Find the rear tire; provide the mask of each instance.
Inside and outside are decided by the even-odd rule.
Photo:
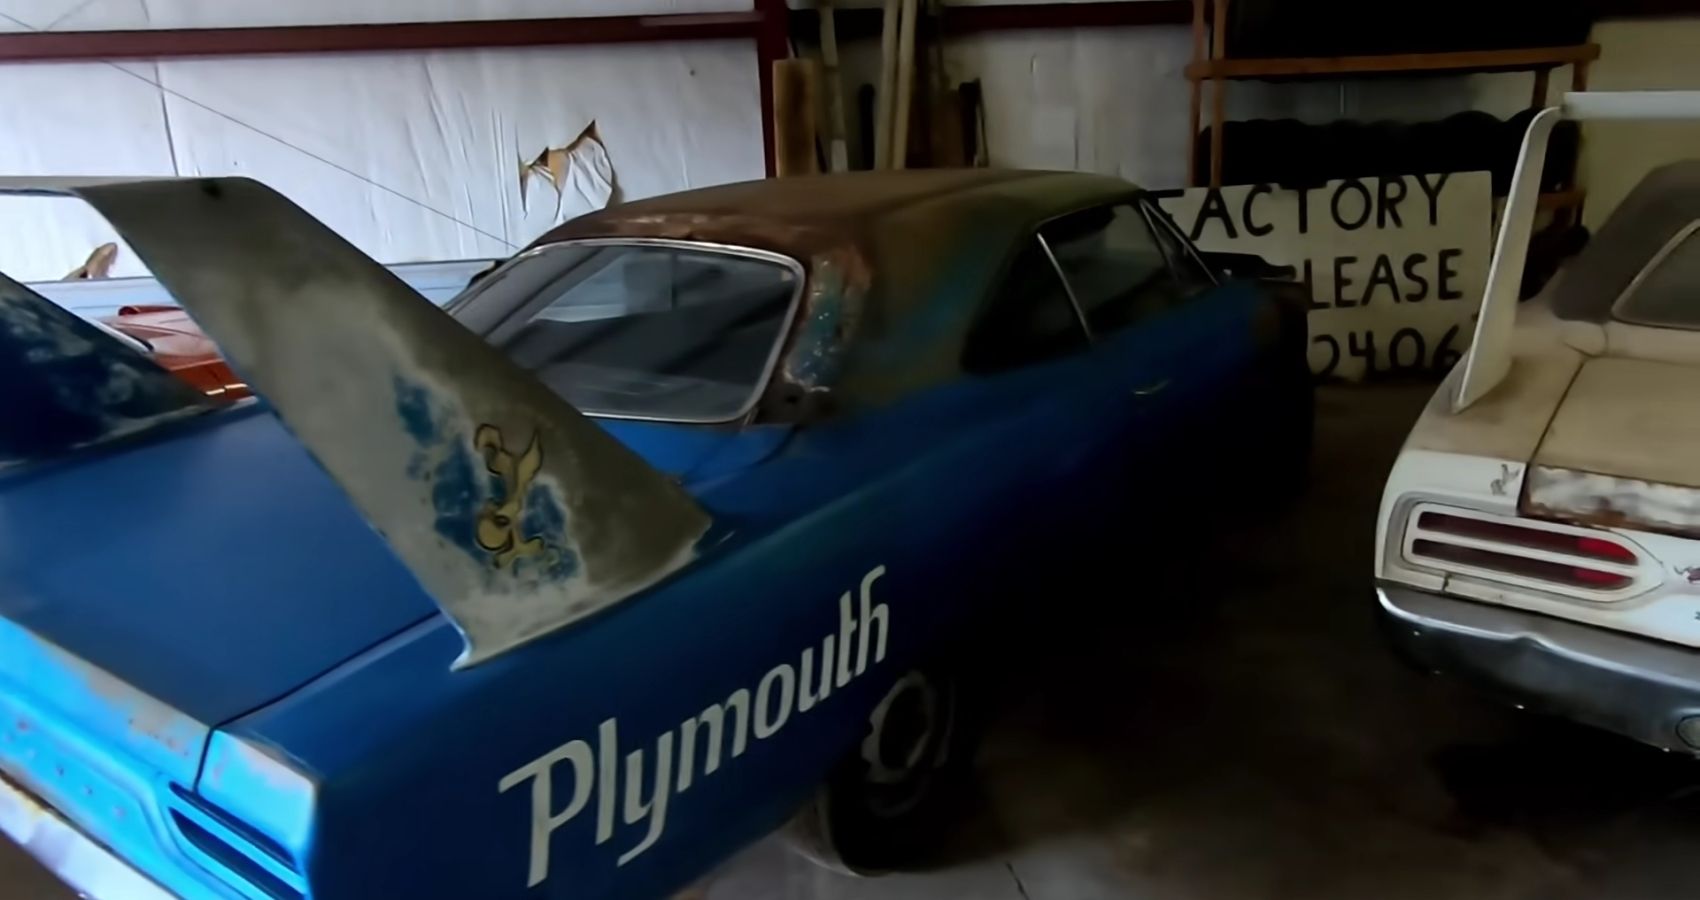
[[[870,716],[867,732],[792,823],[789,833],[793,849],[824,867],[848,874],[871,875],[913,866],[934,850],[962,801],[973,750],[956,673],[943,666],[914,669],[897,680]]]

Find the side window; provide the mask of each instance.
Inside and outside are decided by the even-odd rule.
[[[1085,210],[1054,221],[1041,229],[1093,334],[1105,334],[1173,307],[1195,293],[1171,272],[1167,259],[1142,212],[1131,204]]]
[[[1631,282],[1614,305],[1614,316],[1621,321],[1644,326],[1700,331],[1700,305],[1695,302],[1694,287],[1700,280],[1700,219],[1677,232]]]
[[[1196,293],[1216,286],[1218,280],[1203,264],[1194,248],[1181,234],[1166,214],[1148,203],[1141,203],[1144,212],[1177,280],[1188,293]]]
[[[1029,240],[1014,262],[994,296],[985,304],[978,322],[970,329],[961,363],[966,371],[981,373],[1002,371],[1054,358],[1085,348],[1090,343],[1061,279],[1037,240]]]

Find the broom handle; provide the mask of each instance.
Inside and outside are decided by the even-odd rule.
[[[902,0],[886,0],[883,15],[881,43],[881,79],[876,98],[877,109],[875,121],[875,152],[874,169],[890,168],[893,114],[897,80],[897,49]]]
[[[897,91],[890,154],[891,167],[895,169],[905,169],[908,155],[908,139],[914,83],[915,42],[918,14],[918,0],[903,0],[903,15],[900,28],[898,54]]]

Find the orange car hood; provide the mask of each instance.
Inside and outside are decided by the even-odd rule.
[[[131,306],[121,308],[117,315],[101,318],[103,323],[145,345],[151,357],[161,366],[209,395],[236,400],[251,395],[249,389],[233,372],[212,341],[206,337],[187,313],[177,307]]]

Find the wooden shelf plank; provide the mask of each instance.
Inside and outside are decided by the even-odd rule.
[[[1580,205],[1585,198],[1585,192],[1579,189],[1555,192],[1542,192],[1538,198],[1538,208],[1544,210],[1569,209]]]
[[[1573,46],[1431,53],[1374,55],[1337,57],[1220,59],[1196,61],[1186,67],[1186,76],[1192,79],[1238,79],[1388,73],[1533,70],[1598,60],[1600,46],[1592,43]]]

